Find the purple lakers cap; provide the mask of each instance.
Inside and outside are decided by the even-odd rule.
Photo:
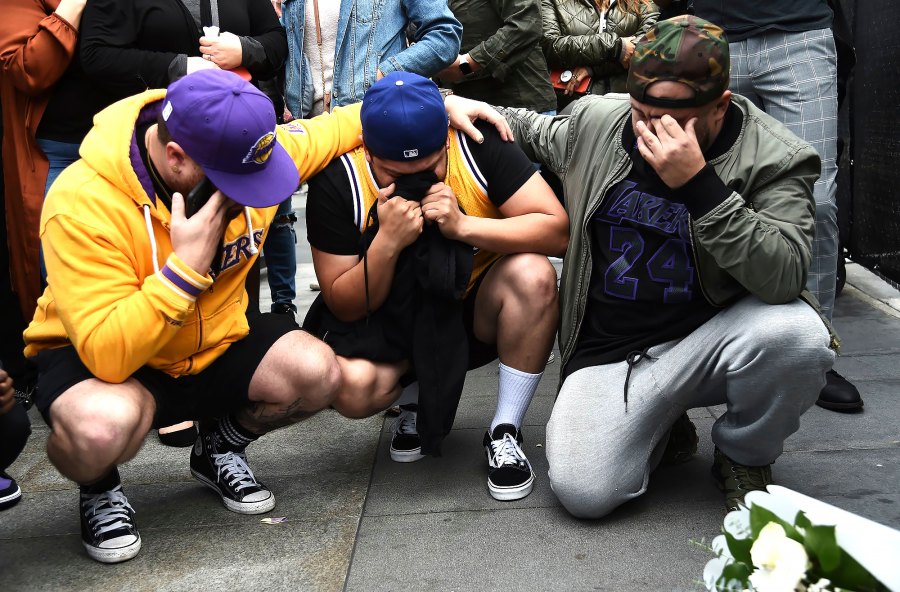
[[[296,190],[299,184],[298,169],[285,149],[277,142],[275,113],[271,100],[251,84],[234,73],[222,70],[206,69],[185,76],[168,87],[162,114],[171,136],[200,167],[216,187],[238,204],[256,208],[265,208],[281,203]]]
[[[436,85],[424,77],[404,71],[396,71],[384,77],[371,86],[364,96],[360,116],[363,134],[363,142],[370,153],[377,157],[394,161],[413,161],[432,154],[446,144],[449,124],[443,99]]]

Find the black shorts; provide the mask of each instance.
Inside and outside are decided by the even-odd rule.
[[[471,370],[485,365],[497,359],[499,355],[495,344],[487,344],[477,339],[474,333],[475,302],[482,283],[492,267],[493,262],[478,278],[464,300],[463,321],[468,338],[469,350],[469,358],[468,369]]]
[[[175,378],[159,370],[144,366],[131,376],[148,390],[157,402],[153,427],[162,427],[189,420],[199,420],[220,417],[249,404],[249,387],[253,374],[270,348],[284,335],[299,328],[291,315],[267,313],[248,317],[250,332],[247,337],[230,345],[227,350],[208,367],[198,374]],[[39,372],[34,401],[45,420],[50,425],[50,408],[55,400],[74,385],[94,377],[82,362],[73,345],[60,348],[40,351],[33,359]]]

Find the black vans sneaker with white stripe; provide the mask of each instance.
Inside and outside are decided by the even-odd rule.
[[[392,460],[396,462],[415,462],[425,457],[421,452],[421,440],[417,432],[416,422],[417,418],[417,404],[402,405],[400,413],[392,425],[393,436],[391,441],[390,454]]]
[[[191,454],[190,466],[192,476],[218,493],[227,509],[242,514],[258,514],[270,511],[275,507],[274,495],[261,482],[257,481],[247,462],[246,456],[243,452],[237,453],[227,449],[213,430],[208,430],[201,424],[200,432]]]
[[[492,431],[486,431],[483,441],[489,466],[488,483],[489,492],[494,499],[505,501],[510,501],[524,498],[532,492],[534,477],[531,465],[521,448],[522,440],[521,432],[512,425],[508,424],[500,424]]]
[[[134,520],[134,511],[123,492],[121,483],[110,490],[98,493],[86,492],[86,488],[81,488],[80,495],[81,532],[83,544],[90,558],[103,563],[116,563],[128,560],[136,556],[141,547],[141,539]]]

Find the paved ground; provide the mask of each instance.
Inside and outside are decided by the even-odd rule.
[[[697,409],[690,413],[701,434],[700,454],[688,464],[655,472],[648,493],[602,521],[578,521],[562,511],[549,488],[542,444],[560,367],[551,364],[525,421],[526,450],[539,476],[533,493],[522,501],[507,503],[493,501],[487,493],[481,439],[495,405],[496,369],[489,366],[470,374],[453,432],[446,441],[444,457],[403,465],[389,461],[389,422],[377,417],[354,422],[326,412],[305,423],[267,436],[249,449],[253,469],[276,492],[278,504],[271,516],[287,516],[287,523],[271,525],[226,511],[212,492],[190,479],[186,450],[166,449],[151,434],[139,456],[120,470],[144,538],[139,557],[122,565],[102,566],[87,559],[80,545],[76,490],[53,469],[42,452],[48,430],[35,415],[34,434],[25,453],[10,470],[25,490],[24,501],[0,516],[0,588],[4,590],[199,590],[240,588],[270,590],[696,590],[708,553],[692,542],[717,535],[722,520],[721,497],[707,473],[713,454],[708,432],[721,407]],[[898,294],[853,265],[849,286],[838,301],[835,321],[845,346],[836,368],[858,385],[867,403],[864,414],[843,415],[812,408],[773,469],[779,483],[900,529],[900,319]],[[307,289],[313,277],[300,223],[299,301],[306,306],[315,295]]]

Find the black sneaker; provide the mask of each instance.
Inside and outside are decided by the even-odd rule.
[[[237,453],[226,449],[219,440],[219,436],[212,431],[204,430],[202,425],[191,455],[190,466],[192,476],[218,493],[227,509],[242,514],[258,514],[267,512],[273,509],[275,505],[274,495],[262,483],[258,482],[247,464],[247,458],[243,452]]]
[[[7,473],[0,471],[0,511],[9,508],[18,503],[21,499],[22,493],[20,488],[17,484],[15,480],[10,477]]]
[[[494,499],[505,501],[511,501],[526,497],[533,489],[534,477],[531,465],[520,447],[522,440],[521,432],[509,424],[500,424],[492,432],[486,431],[483,441],[489,466],[488,484],[489,492]]]
[[[425,457],[421,452],[421,440],[417,432],[416,424],[417,416],[417,405],[403,405],[400,409],[400,413],[392,425],[393,436],[391,441],[390,456],[393,461],[406,463],[420,460]]]
[[[128,560],[136,556],[141,547],[141,539],[134,520],[134,511],[123,492],[121,483],[110,490],[98,493],[86,493],[83,487],[80,491],[81,534],[83,544],[89,556],[96,561],[104,563],[116,563]]]

